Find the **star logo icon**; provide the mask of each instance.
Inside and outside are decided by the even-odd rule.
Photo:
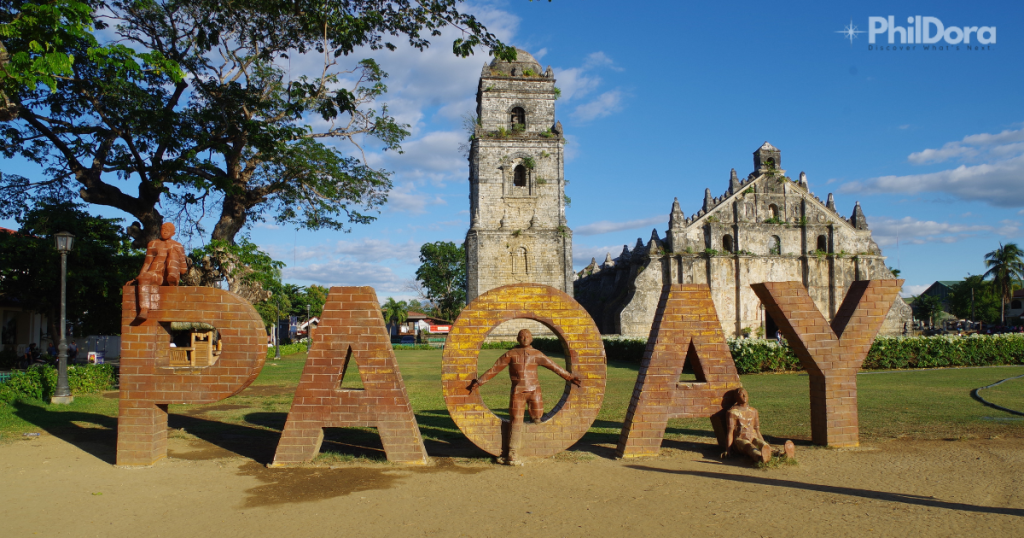
[[[851,18],[850,23],[842,30],[834,32],[843,34],[843,37],[849,39],[852,47],[853,40],[857,37],[857,34],[864,33],[866,31],[859,31],[857,26],[853,24],[852,20]]]

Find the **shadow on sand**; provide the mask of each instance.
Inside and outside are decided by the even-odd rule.
[[[672,470],[640,465],[627,465],[627,467],[638,470],[692,476],[731,481],[748,484],[753,484],[843,495],[945,509],[981,513],[997,514],[1024,517],[1024,509],[992,507],[942,501],[932,497],[817,484],[755,476],[747,476],[705,471]]]

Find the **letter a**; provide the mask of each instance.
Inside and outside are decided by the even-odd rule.
[[[409,464],[427,464],[427,455],[394,354],[375,292],[371,287],[333,287],[330,291],[277,449],[272,468],[311,461],[318,453],[323,439],[323,427],[377,427],[388,461]],[[351,360],[355,362],[365,389],[342,389],[341,382]]]
[[[901,288],[903,280],[854,281],[830,325],[800,282],[769,282],[752,285],[753,290],[785,336],[810,378],[810,391],[812,438],[815,444],[839,447],[859,446],[859,434],[856,375]]]
[[[742,386],[724,336],[708,286],[701,284],[674,284],[659,305],[617,448],[618,457],[628,458],[658,455],[668,420],[672,418],[692,418],[711,417],[722,410],[722,403],[726,393]],[[688,358],[698,379],[697,383],[680,383],[680,376]]]

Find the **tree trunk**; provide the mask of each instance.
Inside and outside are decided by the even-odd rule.
[[[222,240],[234,245],[234,239],[237,234],[244,226],[246,222],[247,212],[247,205],[244,197],[230,194],[225,196],[223,203],[222,212],[213,230],[211,239],[216,240]]]

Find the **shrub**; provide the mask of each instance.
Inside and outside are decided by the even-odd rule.
[[[48,365],[32,366],[26,370],[13,373],[10,379],[0,386],[0,401],[10,403],[20,398],[43,400],[50,398],[56,389],[57,381],[57,368]],[[117,385],[117,369],[112,365],[102,365],[76,366],[68,366],[68,376],[69,386],[73,395],[91,393],[107,390]]]

